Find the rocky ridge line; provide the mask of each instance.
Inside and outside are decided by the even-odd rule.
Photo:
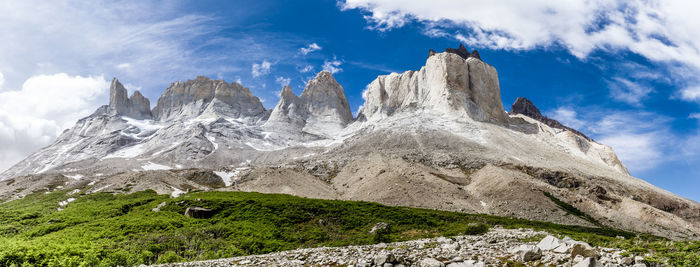
[[[553,128],[567,130],[572,132],[582,137],[591,142],[595,142],[593,139],[578,131],[564,125],[558,121],[545,116],[541,114],[540,110],[528,99],[523,97],[518,97],[511,107],[510,114],[521,114],[527,116],[543,123]]]

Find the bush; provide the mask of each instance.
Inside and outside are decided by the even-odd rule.
[[[466,226],[465,233],[464,231],[465,235],[480,235],[484,234],[488,232],[490,228],[490,226],[482,223],[471,223]]]
[[[378,243],[387,243],[391,242],[391,238],[390,236],[391,232],[389,228],[382,228],[384,229],[379,229],[374,232],[373,241],[375,244]]]

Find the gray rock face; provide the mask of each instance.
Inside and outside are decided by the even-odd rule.
[[[497,72],[493,67],[476,58],[470,57],[466,59],[457,54],[444,52],[432,55],[428,58],[425,66],[418,71],[408,71],[401,74],[393,73],[388,75],[380,76],[369,85],[363,96],[367,100],[361,112],[362,116],[370,120],[376,120],[387,117],[400,112],[412,112],[423,111],[442,114],[455,117],[468,117],[474,120],[507,123],[507,116],[500,101],[500,92]]]
[[[272,111],[266,125],[267,128],[273,128],[277,129],[281,128],[292,131],[297,130],[323,136],[326,136],[345,127],[348,123],[352,122],[353,118],[351,111],[342,86],[336,81],[330,72],[322,71],[315,78],[310,81],[302,92],[301,96],[297,97],[288,86],[284,87],[281,93],[281,98],[277,105]]]
[[[541,114],[540,110],[528,99],[523,97],[518,97],[511,107],[510,114],[521,114],[530,117],[539,121],[553,128],[563,129],[568,130],[580,136],[589,141],[594,141],[588,137],[584,134],[574,129],[568,127],[553,119],[547,117]]]
[[[148,99],[143,96],[139,91],[135,91],[129,99],[127,91],[117,78],[114,78],[110,87],[110,100],[109,107],[114,110],[116,114],[138,119],[150,119],[152,116],[150,109],[150,103]]]
[[[170,85],[160,97],[156,106],[153,110],[153,115],[156,120],[165,121],[192,118],[208,113],[213,116],[217,115],[240,119],[253,123],[264,119],[267,114],[258,97],[254,96],[248,89],[239,84],[234,82],[229,84],[222,80],[212,80],[203,76],[200,76],[195,79],[184,82],[180,81]]]

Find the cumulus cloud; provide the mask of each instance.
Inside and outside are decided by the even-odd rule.
[[[700,3],[681,0],[653,1],[626,1],[610,0],[588,1],[584,0],[564,1],[524,1],[516,0],[494,1],[469,0],[461,1],[444,0],[426,1],[365,0],[347,0],[339,4],[343,10],[358,9],[366,12],[365,18],[373,30],[385,31],[400,27],[414,21],[427,25],[426,35],[439,36],[448,31],[452,37],[472,46],[512,50],[540,48],[554,45],[561,46],[577,57],[584,58],[595,49],[612,50],[623,49],[631,51],[654,61],[671,62],[680,62],[700,69],[700,35],[695,34],[700,26],[700,18],[694,14],[700,7]]]
[[[276,77],[275,81],[282,86],[288,86],[290,84],[291,80],[290,78],[282,77],[283,76],[280,76]]]
[[[683,100],[692,101],[700,101],[700,86],[696,86],[694,87],[690,87],[682,89],[680,93]]]
[[[306,55],[315,51],[318,51],[322,49],[317,43],[312,43],[304,47],[300,48],[300,50],[299,50],[301,54]]]
[[[271,70],[272,63],[269,62],[265,60],[264,60],[260,63],[255,63],[252,65],[252,69],[251,73],[253,77],[257,77],[269,74]]]
[[[340,67],[342,63],[341,61],[335,58],[332,60],[325,60],[323,65],[322,68],[322,69],[331,73],[334,74],[342,71],[342,67],[341,69]]]
[[[49,75],[37,75],[26,80],[20,90],[4,91],[0,93],[0,148],[0,170],[4,170],[25,157],[30,153],[49,144],[64,130],[70,127],[79,119],[88,115],[106,99],[109,86],[109,82],[102,76],[71,76],[64,73]]]

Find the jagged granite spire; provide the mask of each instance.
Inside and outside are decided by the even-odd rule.
[[[125,87],[121,84],[117,78],[113,78],[110,88],[110,98],[109,107],[114,110],[116,114],[138,119],[148,119],[153,118],[150,109],[150,101],[141,94],[140,92],[136,91],[132,94],[131,98],[128,97],[128,93]]]
[[[290,87],[286,86],[282,90],[278,104],[272,111],[266,125],[268,127],[278,127],[282,124],[290,124],[295,125],[294,129],[307,129],[307,132],[313,132],[319,134],[323,134],[324,130],[331,129],[335,130],[343,127],[353,121],[353,117],[342,86],[336,81],[330,72],[326,71],[322,71],[313,79],[306,86],[301,95],[297,97],[292,91]]]

